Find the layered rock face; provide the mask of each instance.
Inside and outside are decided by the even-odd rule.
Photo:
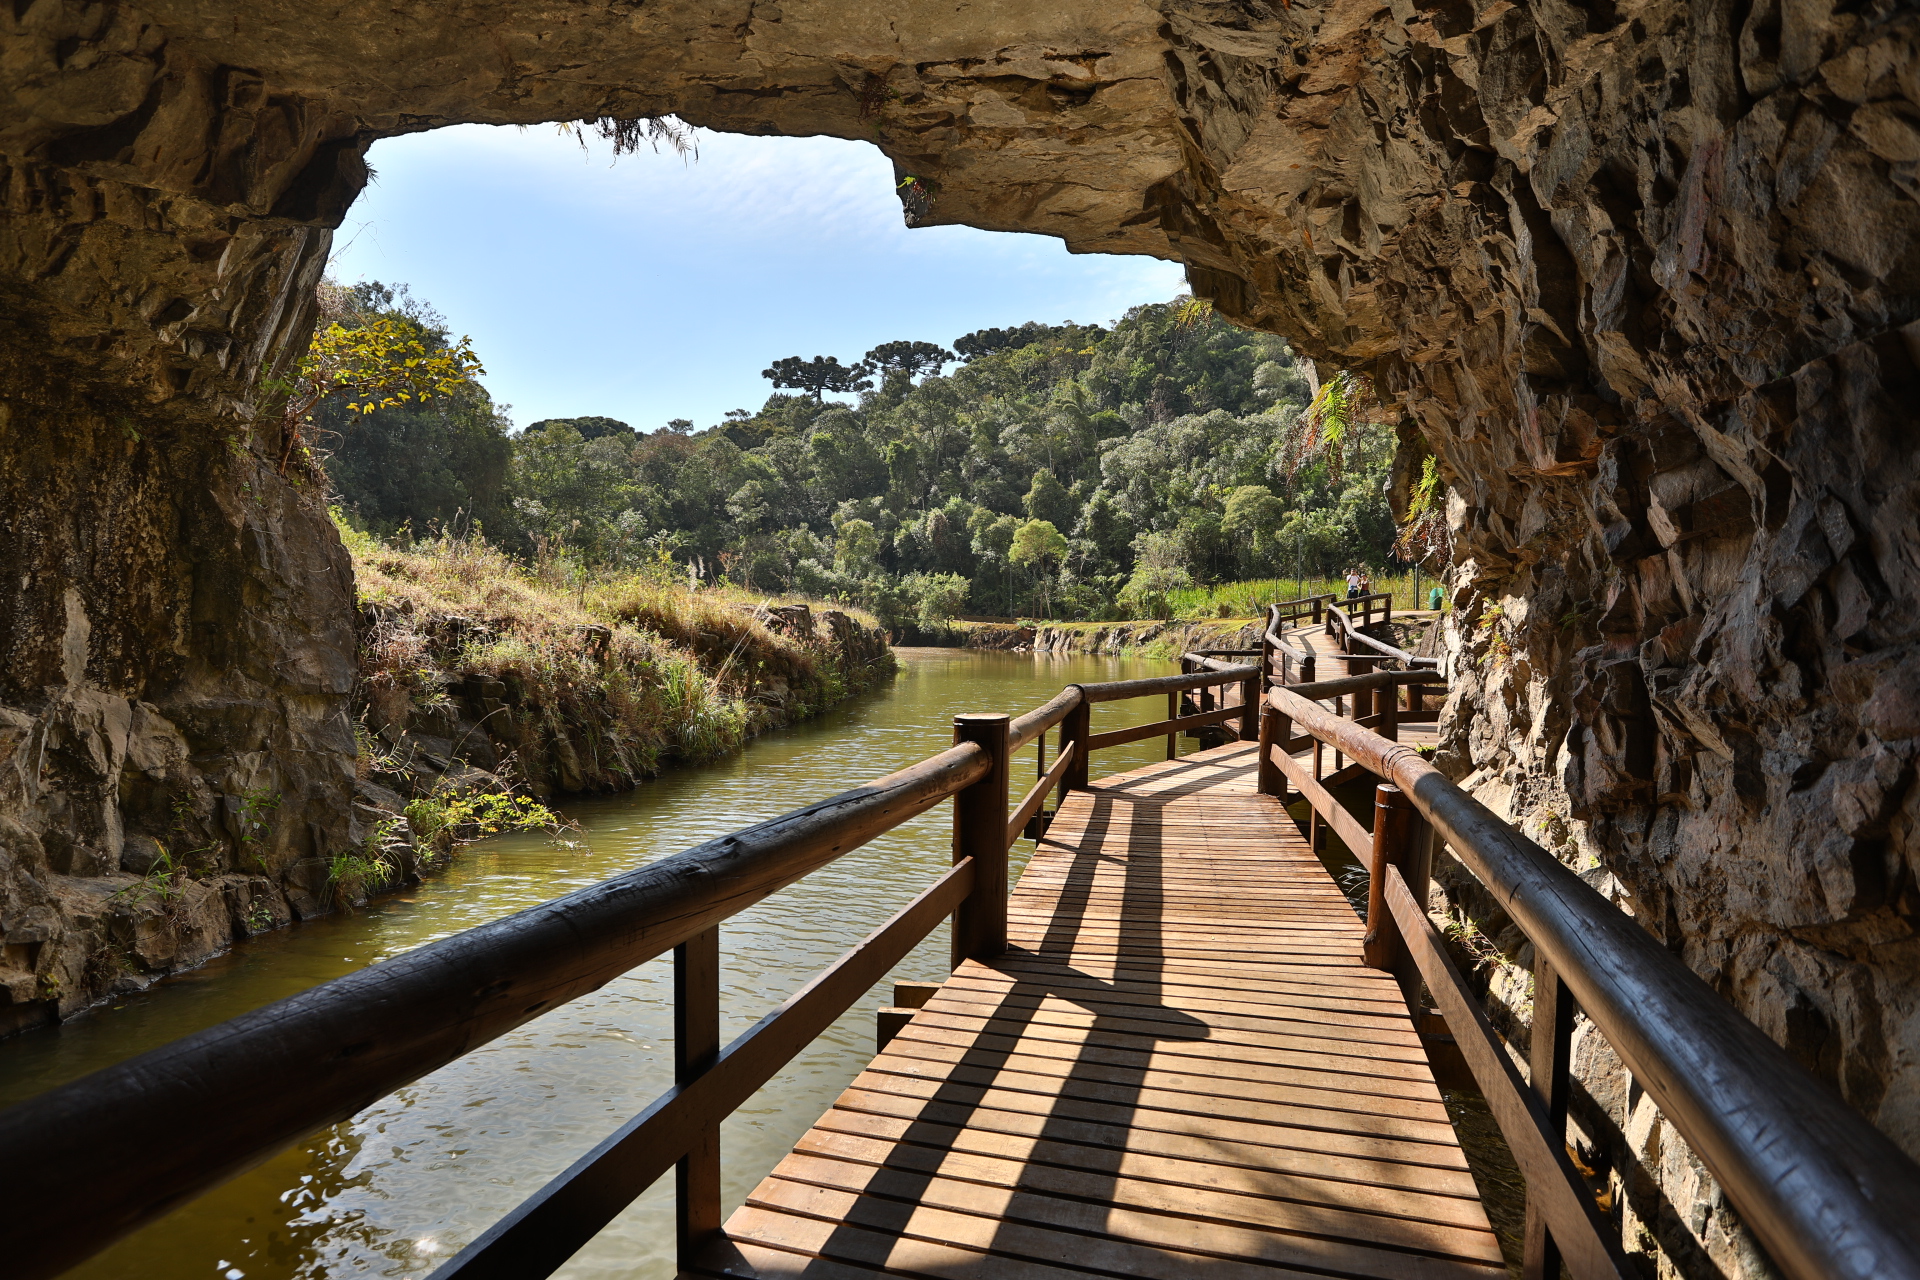
[[[9,572],[0,580],[8,987],[18,1012],[77,999],[39,951],[77,928],[134,836],[206,839],[222,875],[247,872],[246,795],[279,794],[263,884],[346,841],[348,592],[330,530],[274,463],[284,442],[251,421],[261,385],[306,334],[309,289],[374,138],[462,121],[521,123],[667,112],[722,130],[868,138],[897,161],[910,221],[1054,233],[1075,249],[1183,258],[1197,290],[1237,320],[1285,333],[1314,358],[1367,371],[1402,415],[1408,469],[1431,452],[1452,489],[1455,696],[1447,762],[1480,793],[1589,873],[1728,997],[1914,1153],[1920,1153],[1920,943],[1914,939],[1920,664],[1920,493],[1910,413],[1920,341],[1920,59],[1913,15],[1886,2],[1394,3],[1348,0],[977,3],[393,3],[361,18],[277,1],[163,0],[145,5],[24,0],[7,15],[0,162],[6,164],[0,504]],[[1629,1163],[1629,1235],[1690,1273],[1751,1265],[1713,1192],[1593,1048],[1593,1124]]]

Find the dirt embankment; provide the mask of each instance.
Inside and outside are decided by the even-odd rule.
[[[459,840],[546,819],[540,800],[557,793],[614,791],[634,786],[669,764],[714,759],[758,732],[804,719],[891,676],[896,666],[884,634],[869,620],[801,604],[770,607],[637,579],[580,590],[547,584],[482,543],[390,549],[345,530],[359,591],[350,715],[335,715],[340,771],[353,796],[336,841],[311,837],[298,794],[267,762],[219,791],[189,771],[189,743],[156,708],[140,702],[94,735],[124,767],[121,792],[137,800],[112,852],[45,837],[57,858],[10,866],[8,938],[32,937],[0,959],[0,1034],[51,1022],[200,962],[240,940],[410,884]],[[33,755],[0,751],[1,766]],[[0,846],[20,829],[0,823]]]

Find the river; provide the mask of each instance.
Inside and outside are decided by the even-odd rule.
[[[269,1277],[421,1277],[670,1085],[671,968],[663,959],[647,964],[418,1081],[178,1210],[69,1274],[94,1280],[262,1280]],[[12,1104],[129,1056],[433,940],[525,908],[906,765],[949,745],[956,712],[1030,710],[1067,683],[1165,674],[1171,664],[1133,659],[902,648],[897,681],[803,726],[765,736],[721,763],[669,773],[629,794],[560,806],[585,829],[586,849],[563,849],[537,836],[501,837],[468,847],[425,883],[352,914],[328,917],[249,942],[191,972],[56,1027],[0,1041],[0,1106]],[[724,1036],[732,1038],[926,887],[949,861],[949,807],[943,806],[832,864],[722,926]],[[883,982],[722,1126],[727,1210],[735,1207],[874,1054],[875,1007],[890,1001]],[[672,1178],[652,1188],[558,1274],[574,1280],[665,1280],[672,1275]],[[948,941],[943,927],[895,970],[893,979],[940,980]],[[1095,777],[1165,757],[1162,738],[1104,752],[1094,761]],[[1164,717],[1161,698],[1097,707],[1096,730]],[[1031,748],[1015,764],[1015,798],[1034,778]],[[1022,840],[1012,852],[1017,868],[1033,848]]]

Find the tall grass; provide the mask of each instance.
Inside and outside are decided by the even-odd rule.
[[[359,710],[380,729],[440,713],[443,725],[456,711],[480,720],[476,703],[500,702],[483,716],[486,737],[536,789],[605,790],[630,787],[669,760],[702,761],[727,753],[758,731],[808,716],[893,671],[883,642],[857,655],[827,636],[771,628],[756,617],[756,607],[770,601],[733,589],[691,589],[658,573],[633,573],[597,580],[549,565],[526,567],[480,539],[444,536],[395,548],[340,523],[342,537],[355,563],[362,621]]]
[[[1168,593],[1175,618],[1259,617],[1269,603],[1290,601],[1312,595],[1333,595],[1344,598],[1346,587],[1344,577],[1306,579],[1286,578],[1256,580],[1180,589]],[[1427,592],[1440,581],[1424,571],[1419,575],[1418,600],[1412,572],[1396,576],[1373,574],[1373,593],[1391,593],[1394,609],[1425,609]]]

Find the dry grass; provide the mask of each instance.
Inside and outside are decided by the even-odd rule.
[[[756,732],[810,716],[892,672],[891,655],[881,646],[855,655],[825,639],[771,630],[752,615],[763,599],[728,590],[698,590],[643,573],[583,583],[545,578],[480,540],[444,537],[401,548],[388,546],[341,523],[341,535],[355,563],[361,616],[361,710],[380,725],[460,714],[479,719],[486,700],[485,732],[537,790],[612,790],[630,787],[671,760],[700,761],[726,753]]]

